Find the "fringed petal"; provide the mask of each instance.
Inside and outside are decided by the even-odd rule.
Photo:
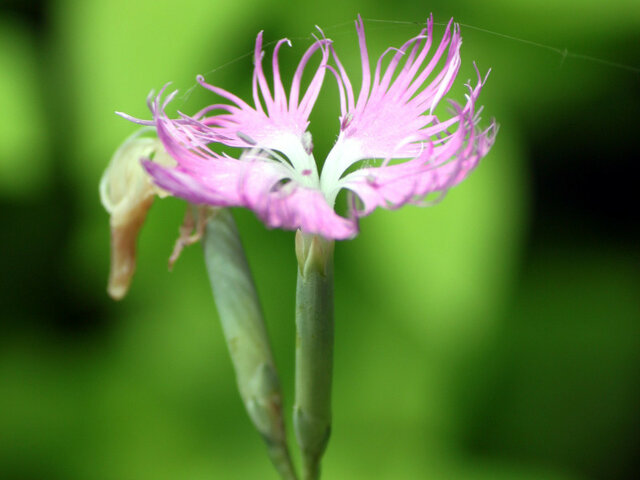
[[[151,105],[158,136],[167,152],[177,161],[177,167],[167,168],[153,162],[143,161],[143,165],[157,186],[192,203],[222,207],[245,207],[251,209],[269,227],[295,230],[299,228],[308,233],[319,234],[329,238],[340,239],[351,238],[357,234],[357,222],[338,216],[318,188],[305,187],[303,179],[313,173],[309,170],[298,171],[286,161],[277,161],[270,152],[255,146],[247,149],[239,159],[233,158],[213,152],[206,144],[212,140],[210,127],[193,118],[183,116],[177,119],[169,119],[164,111],[165,103],[158,96]]]
[[[410,158],[418,154],[434,133],[430,127],[439,122],[432,113],[437,104],[450,89],[460,66],[459,50],[461,42],[459,27],[449,22],[442,40],[430,61],[423,66],[432,43],[433,19],[429,18],[426,29],[397,49],[386,70],[382,73],[382,59],[393,49],[388,49],[378,60],[372,83],[363,23],[359,16],[356,25],[361,54],[362,74],[362,86],[356,102],[352,100],[353,94],[347,74],[333,49],[332,53],[338,67],[338,81],[341,91],[344,87],[347,96],[346,109],[342,107],[341,132],[337,145],[359,143],[359,148],[350,147],[352,152],[358,152],[358,156],[347,158],[342,154],[334,156],[342,161],[340,165],[328,165],[329,175],[334,178],[341,176],[348,167],[357,161],[368,158]],[[449,53],[442,69],[429,84],[425,85],[447,48]],[[403,57],[405,58],[403,68],[397,71]]]
[[[323,167],[320,186],[331,204],[341,188],[345,188],[355,192],[362,200],[363,208],[354,215],[366,215],[377,207],[396,208],[406,203],[423,203],[425,196],[435,192],[443,192],[463,179],[487,152],[493,141],[494,124],[484,133],[475,133],[479,118],[475,111],[475,103],[484,82],[479,73],[476,88],[469,87],[466,104],[462,107],[454,105],[451,117],[441,120],[432,112],[452,86],[460,66],[461,35],[458,25],[450,21],[440,42],[429,59],[429,53],[433,43],[433,17],[428,19],[426,28],[397,49],[387,49],[379,59],[372,80],[367,54],[364,26],[359,16],[356,26],[361,54],[363,84],[357,100],[353,101],[353,92],[346,72],[332,48],[332,53],[337,65],[334,75],[337,79],[341,95],[341,132]],[[360,160],[383,158],[382,167],[360,169],[345,175],[350,167]],[[396,52],[383,70],[383,57],[392,51]],[[404,163],[389,165],[393,159],[407,159]],[[441,63],[443,67],[435,73],[436,66]]]
[[[280,73],[278,57],[282,45],[291,43],[286,39],[280,40],[276,45],[272,58],[273,80],[273,94],[270,88],[262,67],[264,52],[262,48],[262,31],[257,37],[254,56],[253,91],[254,106],[249,105],[234,95],[221,88],[208,84],[203,77],[198,77],[198,81],[201,85],[231,102],[230,106],[214,105],[202,110],[195,118],[208,128],[211,141],[216,141],[232,147],[251,148],[257,145],[264,149],[278,150],[295,162],[294,157],[300,153],[295,147],[291,150],[292,144],[301,142],[309,124],[308,117],[315,102],[322,84],[329,55],[328,46],[331,41],[325,38],[316,41],[304,54],[295,72],[289,97],[287,98]],[[320,49],[322,57],[310,84],[299,102],[300,85],[304,71],[310,59]]]
[[[285,172],[276,165],[268,162],[246,161],[224,158],[209,162],[209,166],[190,171],[180,168],[167,168],[152,162],[143,162],[145,168],[158,186],[192,203],[224,207],[236,206],[250,208],[270,228],[279,228],[291,230],[301,229],[303,232],[322,235],[327,238],[340,239],[353,238],[358,232],[357,222],[338,216],[319,190],[307,188],[287,179]]]
[[[388,165],[386,161],[381,167],[364,168],[351,173],[340,180],[340,188],[345,188],[355,193],[361,201],[362,207],[353,212],[354,216],[368,215],[377,207],[396,209],[406,204],[427,205],[424,198],[431,194],[440,193],[436,200],[440,200],[449,189],[464,180],[488,152],[493,144],[498,129],[494,121],[483,131],[478,130],[477,125],[478,119],[474,109],[474,105],[484,80],[480,79],[477,86],[469,89],[467,104],[463,107],[452,103],[459,124],[455,132],[451,133],[445,130],[445,134],[423,147],[423,151],[413,159],[398,164]]]

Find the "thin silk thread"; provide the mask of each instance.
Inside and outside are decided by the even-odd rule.
[[[623,70],[634,73],[640,74],[640,68],[632,65],[620,63],[597,57],[585,54],[572,52],[567,49],[511,35],[464,23],[456,22],[462,27],[504,39],[538,48],[547,50],[560,56],[561,58],[561,65],[569,58],[599,64],[608,67]],[[392,25],[412,25],[420,27],[426,25],[426,22],[407,21],[387,20],[365,18],[364,22]],[[255,52],[251,50],[203,74],[206,77],[218,71],[252,56]],[[178,98],[183,104],[187,102],[191,94],[199,84],[195,83],[181,95]],[[347,26],[352,26],[353,21],[336,24],[323,30],[326,32],[335,32]],[[266,50],[271,46],[276,44],[278,40],[275,40],[264,43],[263,48]],[[303,40],[307,40],[311,37],[291,37],[291,41]],[[441,26],[446,26],[446,23],[434,22],[434,25]]]

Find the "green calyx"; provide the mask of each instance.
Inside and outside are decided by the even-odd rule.
[[[299,230],[296,232],[295,245],[296,255],[300,274],[304,277],[308,276],[310,272],[316,272],[325,277],[329,274],[332,267],[334,244],[333,240],[328,240],[321,236],[305,234]]]
[[[302,480],[318,480],[320,473],[320,462],[329,440],[331,429],[331,389],[332,385],[334,328],[333,315],[333,241],[318,236],[305,234],[298,232],[296,236],[296,252],[299,263],[296,300],[296,331],[297,329],[294,422],[296,438],[302,454]]]

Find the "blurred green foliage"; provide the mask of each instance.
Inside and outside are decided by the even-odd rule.
[[[98,202],[97,182],[113,150],[135,127],[113,114],[114,110],[148,118],[144,98],[170,81],[183,93],[176,106],[190,114],[212,97],[192,88],[195,74],[249,97],[252,46],[257,32],[264,28],[268,42],[286,36],[294,40],[294,49],[283,53],[283,71],[291,72],[315,25],[321,25],[352,72],[358,70],[357,47],[351,21],[359,11],[364,18],[422,22],[432,9],[437,23],[453,16],[460,22],[637,66],[637,45],[640,11],[635,0],[587,1],[476,2],[465,0],[429,3],[334,0],[313,3],[191,0],[181,1],[63,0],[44,3],[45,23],[36,28],[9,11],[0,18],[0,87],[4,114],[0,117],[0,189],[3,248],[2,330],[0,334],[0,478],[124,480],[276,478],[239,401],[198,247],[187,248],[172,274],[165,267],[185,207],[177,198],[156,201],[139,240],[139,265],[129,297],[115,305],[104,294],[108,268],[108,221]],[[629,478],[638,456],[640,319],[637,245],[611,237],[572,236],[566,229],[537,242],[532,235],[532,162],[547,162],[547,155],[531,158],[531,141],[549,128],[564,128],[553,120],[603,91],[624,96],[614,83],[637,84],[638,74],[569,57],[463,26],[463,66],[460,81],[473,77],[472,61],[493,72],[481,98],[486,117],[496,116],[502,126],[495,147],[475,173],[435,208],[377,212],[364,220],[359,238],[336,246],[336,338],[334,430],[324,466],[326,479],[530,479]],[[295,260],[292,232],[268,231],[247,211],[235,213],[260,292],[290,410],[293,378]],[[337,90],[328,83],[310,125],[318,152],[326,152],[337,135]],[[417,25],[365,21],[372,56],[416,33]],[[464,90],[460,84],[452,94],[460,98]],[[623,115],[615,122],[636,121]]]

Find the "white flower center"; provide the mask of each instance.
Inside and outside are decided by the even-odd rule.
[[[341,178],[348,168],[363,157],[364,159],[360,141],[346,137],[341,133],[338,138],[337,142],[329,153],[323,167],[320,182],[320,187],[328,203],[333,206],[337,196],[342,186]]]

